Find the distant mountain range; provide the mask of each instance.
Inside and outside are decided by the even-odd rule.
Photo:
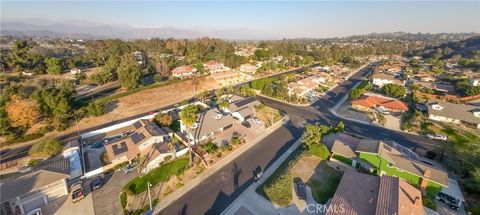
[[[136,28],[128,26],[113,25],[73,20],[72,21],[58,22],[42,19],[26,19],[22,20],[1,20],[1,34],[4,35],[49,37],[74,38],[109,38],[132,39],[144,39],[157,37],[162,38],[193,39],[203,37],[208,37],[235,40],[256,40],[281,39],[281,36],[269,33],[246,28],[228,29],[187,29],[172,27],[148,28]]]

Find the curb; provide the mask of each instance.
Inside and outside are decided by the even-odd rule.
[[[208,168],[200,175],[192,179],[193,180],[197,179],[198,181],[194,183],[190,183],[183,186],[184,190],[177,189],[177,194],[173,195],[175,193],[170,194],[172,199],[167,200],[162,203],[159,203],[155,208],[153,214],[157,214],[169,206],[174,202],[180,198],[185,194],[194,188],[199,184],[206,180],[212,175],[219,171],[221,167],[227,164],[234,159],[241,155],[247,150],[275,131],[280,128],[289,117],[285,116],[273,125],[267,128],[267,132],[259,136],[250,143],[245,144],[241,146],[230,154],[224,158],[223,158]],[[250,147],[245,147],[248,145]],[[239,154],[234,154],[236,152]],[[240,150],[245,149],[244,151]]]

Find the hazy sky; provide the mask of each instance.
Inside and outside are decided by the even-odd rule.
[[[1,18],[5,20],[12,19],[41,18],[59,21],[80,20],[112,24],[128,25],[134,27],[145,27],[149,28],[171,26],[181,28],[213,28],[217,29],[246,28],[254,29],[272,33],[286,37],[326,37],[383,32],[403,31],[410,32],[480,32],[480,1],[347,1],[270,1],[254,2],[214,1],[206,2],[196,1],[192,2],[180,1],[101,1],[97,2],[87,1],[1,1]]]

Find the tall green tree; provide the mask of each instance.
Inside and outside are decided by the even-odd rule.
[[[142,73],[141,69],[136,61],[132,55],[127,54],[123,56],[119,67],[117,71],[118,78],[120,82],[122,87],[129,89],[137,88],[141,83]]]
[[[47,68],[47,73],[57,75],[61,73],[63,69],[62,68],[62,64],[61,59],[57,58],[47,58],[45,61]]]
[[[29,50],[33,47],[25,40],[15,40],[14,44],[13,42],[12,50],[10,58],[10,67],[18,71],[24,70],[28,67],[26,64],[28,56]]]
[[[195,122],[196,122],[198,115],[198,107],[195,105],[188,105],[184,107],[180,113],[180,119],[187,129],[190,129]],[[187,135],[188,139],[189,153],[190,164],[192,164],[193,158],[192,149],[190,144],[191,140],[190,139],[190,135]]]
[[[382,89],[387,95],[398,98],[405,96],[406,92],[406,88],[400,85],[394,84],[387,84],[383,86]]]

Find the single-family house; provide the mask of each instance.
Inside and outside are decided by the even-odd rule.
[[[469,81],[469,83],[473,86],[479,86],[480,84],[480,74],[479,76],[471,78]]]
[[[219,62],[215,60],[211,60],[203,64],[204,68],[211,73],[221,72],[229,70],[231,68],[225,67],[223,63],[219,63]]]
[[[195,75],[196,75],[197,71],[198,70],[190,66],[181,66],[172,70],[171,73],[173,77],[182,78],[186,78],[191,77]]]
[[[429,119],[449,123],[458,124],[463,123],[472,125],[480,129],[480,107],[471,105],[463,104],[457,104],[435,99],[433,99],[427,102],[428,110],[428,115]]]
[[[255,65],[247,64],[242,64],[240,67],[240,72],[242,72],[250,74],[255,74],[257,70],[259,67]]]
[[[346,171],[343,175],[341,180],[325,214],[328,215],[373,215],[412,214],[419,215],[424,214],[421,191],[397,177],[386,176],[382,177],[374,176],[353,171]]]
[[[228,107],[223,110],[224,112],[229,113],[235,118],[242,122],[246,121],[250,118],[255,116],[255,107],[261,104],[262,103],[257,100],[256,100],[252,97],[248,98],[247,98],[236,101],[237,102],[232,102]]]
[[[82,73],[82,70],[79,68],[72,68],[70,71],[71,74],[78,74]]]
[[[69,159],[61,158],[43,166],[16,177],[9,179],[4,179],[0,185],[0,202],[1,200],[0,210],[1,214],[26,214],[51,202],[58,198],[68,195],[67,181],[70,176],[70,164]]]
[[[192,141],[191,144],[195,144],[207,139],[216,133],[230,128],[232,127],[235,120],[232,115],[228,114],[229,113],[224,113],[215,108],[200,113],[196,122],[192,126],[188,127],[181,121],[181,132],[188,136],[189,140]]]
[[[395,77],[396,76],[392,74],[382,73],[374,73],[372,76],[372,84],[380,88],[387,84],[396,84],[404,86],[405,84],[405,82]]]
[[[132,160],[138,156],[142,155],[144,156],[150,152],[155,149],[162,148],[162,146],[157,145],[166,145],[170,137],[166,132],[157,126],[154,122],[144,119],[135,122],[132,126],[133,130],[126,132],[129,134],[122,137],[113,141],[105,143],[105,148],[107,156],[110,162],[116,164]],[[164,156],[167,156],[166,152],[161,151]]]
[[[288,90],[289,90],[288,94],[291,95],[295,95],[301,97],[306,97],[311,94],[315,92],[315,88],[324,83],[328,80],[327,79],[326,75],[323,75],[317,74],[297,81],[288,83]]]
[[[416,156],[412,156],[410,152],[398,145],[389,145],[382,141],[362,139],[357,144],[349,144],[342,141],[335,141],[331,149],[332,154],[332,158],[336,159],[361,170],[370,172],[381,176],[385,175],[390,176],[395,176],[403,179],[414,185],[419,186],[423,192],[429,192],[434,194],[440,191],[442,187],[448,187],[448,177],[447,173],[434,167],[425,164],[416,160]]]
[[[405,103],[397,99],[372,96],[364,95],[359,98],[352,101],[351,103],[354,108],[362,110],[370,110],[377,107],[387,109],[388,111],[395,112],[405,112],[409,110],[408,105]]]

